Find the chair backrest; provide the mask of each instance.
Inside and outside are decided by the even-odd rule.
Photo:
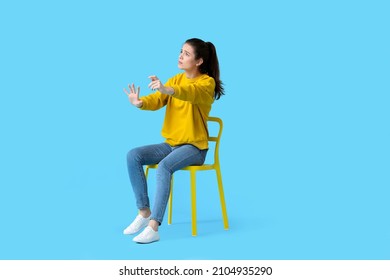
[[[219,166],[219,148],[220,140],[222,133],[223,127],[223,123],[221,119],[216,117],[211,117],[209,116],[207,121],[210,122],[215,122],[219,124],[219,128],[217,136],[211,136],[209,135],[208,141],[211,142],[215,142],[214,159],[214,163],[212,164],[218,164]]]

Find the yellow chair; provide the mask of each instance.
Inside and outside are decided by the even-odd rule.
[[[195,236],[197,235],[196,217],[196,172],[198,171],[215,170],[217,178],[223,220],[224,225],[224,229],[228,230],[228,219],[226,209],[220,166],[219,157],[219,145],[223,127],[223,121],[219,118],[213,117],[209,117],[207,122],[215,122],[219,124],[219,129],[217,137],[209,137],[209,142],[215,142],[214,159],[214,163],[210,164],[204,164],[200,166],[189,166],[180,170],[185,170],[190,171],[191,189],[191,198],[192,220],[192,235]],[[168,224],[172,224],[172,211],[173,189],[173,174],[172,176],[171,185],[168,208]],[[146,179],[148,176],[149,169],[155,169],[158,167],[158,163],[153,165],[147,165],[145,171]]]

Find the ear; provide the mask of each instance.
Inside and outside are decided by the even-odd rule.
[[[203,58],[200,58],[200,60],[199,58],[197,62],[196,65],[197,66],[199,67],[202,63],[203,65]]]

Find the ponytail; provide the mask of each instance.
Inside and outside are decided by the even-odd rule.
[[[195,38],[185,41],[189,44],[194,48],[195,54],[195,59],[203,58],[203,62],[200,66],[199,69],[202,74],[207,74],[214,79],[216,84],[215,88],[214,97],[217,101],[224,93],[224,89],[222,81],[220,80],[220,76],[219,63],[217,55],[215,46],[210,42],[205,42],[202,40]]]

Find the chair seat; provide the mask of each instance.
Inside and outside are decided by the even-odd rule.
[[[198,166],[194,165],[188,166],[184,168],[180,169],[183,170],[195,171],[202,170],[211,170],[215,169],[215,165],[213,164],[205,164]]]
[[[197,165],[193,165],[182,168],[181,170],[195,171],[206,170],[211,170],[215,169],[215,164],[204,164],[199,166]],[[151,165],[147,165],[148,168],[154,169],[158,168],[158,164],[155,164]]]

